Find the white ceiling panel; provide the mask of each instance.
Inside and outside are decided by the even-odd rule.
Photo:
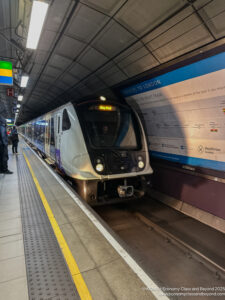
[[[84,97],[91,94],[92,92],[87,86],[82,83],[79,83],[76,87],[76,89],[81,96]]]
[[[102,54],[98,51],[93,48],[89,47],[84,53],[80,59],[79,58],[78,62],[85,66],[89,69],[91,70],[95,70],[99,67],[104,63],[107,61],[107,57]]]
[[[199,18],[193,13],[177,24],[173,26],[160,35],[161,36],[156,37],[150,41],[147,45],[152,52],[154,50],[162,47],[171,41],[178,39],[178,38],[183,35],[184,37],[186,33],[195,28],[201,25],[201,22]]]
[[[127,1],[125,0],[106,0],[108,1],[102,0],[82,0],[81,2],[88,5],[89,6],[95,8],[95,9],[100,11],[106,14],[111,16],[112,15]]]
[[[48,52],[46,51],[38,50],[36,54],[35,59],[34,58],[35,63],[42,65],[43,65],[47,57]]]
[[[80,99],[80,95],[76,89],[72,88],[68,91],[68,96],[67,100],[69,101],[78,99],[79,97]]]
[[[39,81],[36,87],[37,91],[40,90],[43,92],[49,87],[49,83],[41,81]]]
[[[45,74],[52,77],[56,78],[61,74],[61,70],[57,68],[50,66],[49,66],[45,69],[44,74]]]
[[[69,88],[69,84],[68,83],[61,80],[61,78],[59,79],[55,82],[55,85],[59,88],[63,90],[61,91],[64,91],[68,89]]]
[[[223,12],[206,22],[207,25],[215,37],[217,40],[225,35],[225,21],[224,23],[225,17],[225,12]],[[224,3],[225,5],[225,2]]]
[[[211,0],[197,0],[193,2],[193,5],[197,10],[210,3],[211,2],[213,1]]]
[[[72,86],[76,84],[79,80],[80,79],[75,78],[75,77],[68,73],[64,74],[60,79],[61,80],[64,82],[65,82],[69,85],[67,86]]]
[[[199,10],[199,13],[213,34],[216,38],[220,38],[220,37],[224,36],[225,32],[225,1],[218,0],[214,0],[214,1],[209,3],[209,4],[204,6],[203,8]]]
[[[182,22],[187,18],[194,13],[194,9],[190,6],[178,13],[173,17],[168,20],[160,26],[155,29],[145,36],[142,40],[145,44],[165,33],[165,34],[170,30],[174,30],[172,29],[176,26],[180,26],[182,25],[178,25]],[[184,22],[183,24],[185,24]],[[186,27],[185,29],[187,29]]]
[[[46,96],[51,98],[54,97],[55,97],[56,93],[56,91],[53,91],[56,89],[52,87],[46,91]],[[61,92],[61,89],[60,90]]]
[[[105,24],[108,20],[109,18],[103,14],[92,9],[84,5],[79,5],[69,26],[66,32],[66,34],[77,39],[82,41],[86,43],[88,43],[94,36]]]
[[[125,66],[129,65],[134,62],[137,61],[143,57],[149,54],[148,48],[144,46],[143,46],[137,50],[129,55],[125,58],[119,62],[118,61],[118,65],[122,68],[127,67]]]
[[[110,58],[117,54],[123,50],[136,40],[135,36],[130,33],[124,28],[116,22],[112,20],[97,37],[92,43],[95,48]]]
[[[123,68],[124,72],[126,73],[128,77],[131,77],[143,72],[156,66],[159,65],[159,64],[155,58],[150,54],[147,54],[147,55],[141,58],[133,63],[130,64]]]
[[[203,25],[201,25],[184,34],[159,48],[154,51],[153,50],[154,55],[158,58],[161,63],[168,61],[183,54],[195,49],[203,45],[212,41],[213,39]]]
[[[82,42],[70,37],[64,35],[61,40],[56,50],[57,53],[67,57],[71,59],[74,59],[82,50],[85,46],[86,45]]]
[[[50,90],[50,92],[53,96],[54,94],[54,97],[59,95],[63,93],[64,90],[60,87],[57,85],[53,86],[52,86]]]
[[[118,13],[115,18],[122,24],[126,27],[136,35],[140,37],[153,28],[159,24],[173,13],[179,10],[184,4],[183,0],[141,0],[129,0]]]
[[[32,69],[32,72],[31,73],[32,77],[39,74],[41,70],[43,67],[42,65],[36,63],[36,65],[35,63]]]
[[[74,76],[80,79],[84,78],[86,76],[90,73],[90,70],[78,63],[75,63],[69,71],[69,73],[70,73]]]
[[[63,56],[58,54],[54,54],[54,55],[50,61],[50,65],[59,69],[64,70],[70,65],[71,65],[72,61],[72,60]]]
[[[143,43],[139,41],[137,41],[137,42],[124,51],[120,54],[114,58],[114,61],[117,63],[123,60],[136,51],[137,51],[141,48],[143,47]]]
[[[72,0],[53,0],[51,4],[46,20],[46,23],[45,28],[52,31],[59,31],[59,28],[63,21],[65,21],[68,9],[73,2]]]
[[[41,76],[41,80],[44,82],[47,82],[49,85],[53,83],[55,81],[55,77],[44,74]]]
[[[95,75],[93,75],[88,78],[88,79],[84,81],[85,86],[87,86],[91,91],[95,92],[100,90],[106,88],[106,86],[104,82]]]
[[[99,77],[109,86],[111,86],[118,83],[119,82],[127,79],[128,77],[114,64],[110,63],[107,67],[101,68],[97,73],[98,77]]]
[[[38,49],[40,50],[49,51],[53,44],[57,34],[56,33],[51,31],[45,30],[42,34],[38,45]]]

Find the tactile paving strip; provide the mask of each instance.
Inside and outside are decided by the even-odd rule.
[[[46,299],[63,300],[80,299],[60,249],[52,228],[39,195],[30,172],[23,155],[19,155],[17,162],[19,186],[21,206],[22,223],[23,231],[25,255],[28,285],[29,297],[30,300],[48,300]]]

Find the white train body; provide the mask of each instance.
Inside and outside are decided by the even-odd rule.
[[[116,103],[112,103],[103,104],[98,101],[91,101],[75,105],[69,103],[21,126],[20,131],[30,143],[31,143],[40,151],[56,163],[58,168],[62,170],[66,175],[74,179],[77,184],[77,190],[86,201],[94,204],[100,201],[109,201],[119,196],[121,198],[131,198],[135,195],[143,195],[143,190],[144,176],[152,173],[146,139],[142,125],[139,118],[136,113],[132,111],[130,107]]]

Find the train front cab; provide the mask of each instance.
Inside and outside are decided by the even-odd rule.
[[[90,102],[78,104],[75,108],[79,119],[86,145],[90,158],[93,169],[97,176],[98,180],[85,180],[78,182],[78,188],[79,192],[86,201],[90,203],[99,202],[97,203],[118,201],[118,197],[123,200],[129,199],[138,198],[144,195],[149,179],[145,177],[153,173],[149,163],[149,156],[144,131],[139,118],[133,110],[129,106],[111,102],[107,102],[107,104],[102,104],[97,101],[90,101]]]

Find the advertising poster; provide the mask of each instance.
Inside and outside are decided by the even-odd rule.
[[[152,156],[184,164],[225,171],[225,52],[175,70],[157,77],[129,87],[122,90],[122,94],[126,98],[127,102],[139,109],[144,120],[148,138],[149,148]]]

